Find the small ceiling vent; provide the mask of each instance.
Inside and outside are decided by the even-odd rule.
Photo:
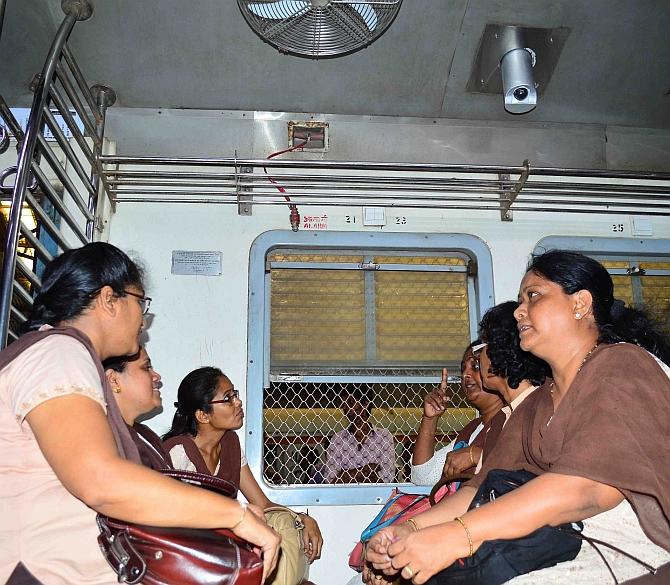
[[[373,1],[323,0],[238,0],[238,4],[243,15],[249,25],[261,38],[282,52],[313,59],[346,55],[365,47],[381,36],[394,20],[403,0]]]

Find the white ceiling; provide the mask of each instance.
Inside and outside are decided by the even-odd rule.
[[[97,0],[91,20],[76,24],[70,43],[89,82],[105,83],[116,90],[120,106],[323,113],[527,122],[588,123],[670,129],[670,2],[662,0],[405,0],[396,20],[382,37],[368,47],[349,56],[316,61],[282,54],[261,40],[245,23],[235,0]],[[500,96],[468,93],[466,87],[484,28],[489,23],[571,29],[551,80],[534,111],[521,117],[505,113]],[[39,71],[53,33],[62,16],[59,0],[8,0],[0,48],[0,92],[11,105],[24,105],[32,99],[26,87],[32,75]]]

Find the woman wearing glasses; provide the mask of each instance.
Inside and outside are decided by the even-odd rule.
[[[228,528],[262,549],[266,573],[272,570],[276,560],[279,538],[266,524],[235,501],[167,477],[139,464],[140,458],[104,376],[101,361],[119,355],[137,354],[146,301],[141,270],[120,249],[99,241],[64,253],[47,266],[26,327],[29,331],[0,354],[0,533],[0,583],[76,583],[80,585],[100,585],[116,583],[118,578],[101,553],[97,543],[96,512],[139,524],[201,528]]]
[[[265,509],[278,505],[269,500],[263,492],[251,472],[235,431],[243,425],[244,413],[238,391],[220,369],[213,367],[201,367],[189,373],[181,382],[178,389],[178,400],[175,404],[176,410],[170,431],[163,437],[164,445],[169,454],[176,469],[190,470],[217,476],[235,484],[250,503]],[[320,557],[323,540],[317,522],[308,515],[299,514],[304,525],[303,536],[304,553],[310,562]],[[270,579],[273,584],[279,585],[279,581]]]

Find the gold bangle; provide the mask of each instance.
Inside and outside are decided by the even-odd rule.
[[[414,519],[410,518],[404,523],[411,525],[414,531],[419,531],[419,528]]]
[[[240,508],[241,506],[242,512],[240,518],[236,524],[229,529],[234,531],[234,530],[238,528],[245,518],[247,511],[248,507],[248,503],[240,503]]]
[[[466,533],[468,539],[469,545],[469,557],[473,557],[474,553],[473,541],[469,530],[467,526],[461,517],[455,517],[454,520],[458,522],[462,526]]]
[[[473,447],[472,445],[469,449],[469,454],[470,460],[473,466],[476,466],[477,464],[478,463],[474,460],[473,453]]]

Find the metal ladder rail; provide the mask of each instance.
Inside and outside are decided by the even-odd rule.
[[[0,114],[16,138],[20,147],[8,224],[0,286],[0,346],[5,347],[8,335],[17,338],[17,332],[10,331],[10,315],[20,324],[27,317],[22,313],[23,307],[12,306],[12,301],[17,298],[22,306],[32,304],[32,296],[15,278],[18,269],[35,293],[41,285],[38,275],[23,262],[17,262],[19,238],[21,234],[34,251],[35,258],[47,263],[53,255],[43,244],[21,221],[21,215],[26,205],[31,209],[41,230],[50,236],[58,248],[65,250],[71,246],[57,224],[39,202],[37,195],[41,195],[54,206],[56,215],[65,222],[80,243],[87,243],[93,239],[95,216],[100,192],[106,192],[106,183],[100,179],[105,110],[114,100],[113,91],[100,85],[89,89],[66,42],[76,22],[88,19],[93,12],[88,0],[62,0],[61,5],[66,15],[56,34],[41,74],[37,79],[33,101],[26,130],[24,134],[0,95]],[[44,133],[46,127],[50,130],[74,172],[75,178],[71,177],[47,142]],[[81,152],[82,158],[77,155],[53,116],[52,110],[61,115]],[[40,165],[41,160],[46,162],[63,186],[64,193],[58,193]],[[84,125],[85,133],[80,131],[71,113],[72,109],[78,114]],[[77,207],[72,211],[63,199],[66,192]],[[84,229],[73,211],[79,212],[86,224]],[[82,159],[90,164],[90,174],[82,165]],[[93,146],[89,148],[86,137],[92,141]]]

